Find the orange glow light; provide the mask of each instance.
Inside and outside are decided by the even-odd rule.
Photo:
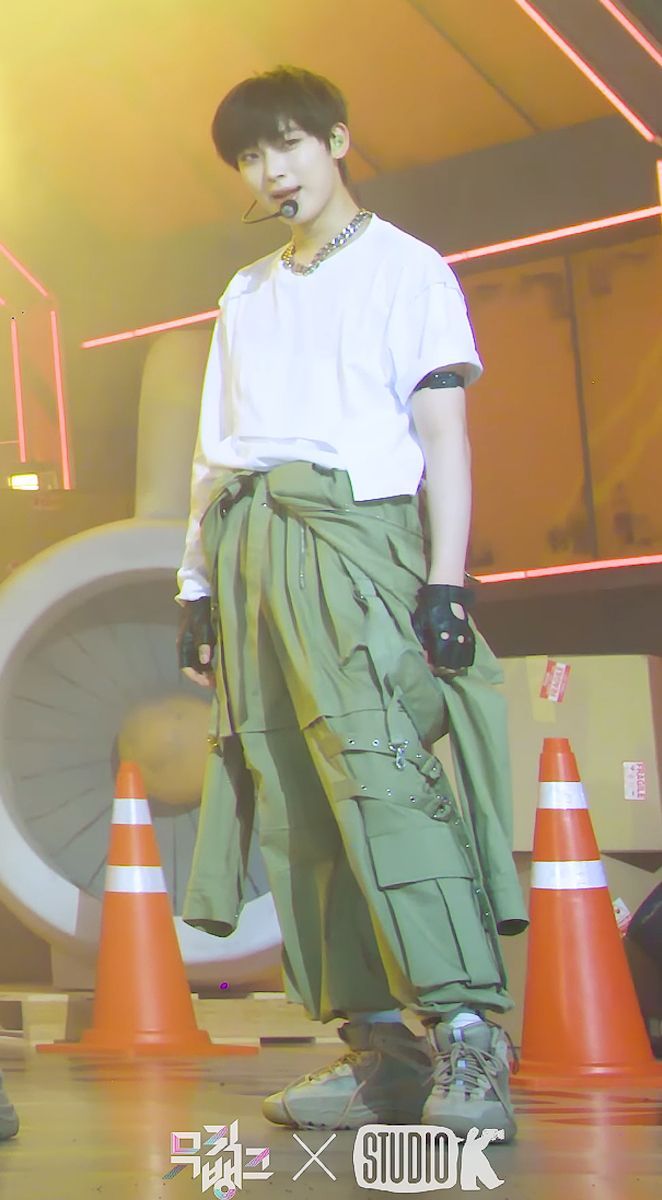
[[[18,330],[16,319],[12,317],[10,323],[15,398],[17,418],[17,424],[19,459],[21,463],[27,462],[25,420],[24,412],[22,378],[20,362],[20,352]]]
[[[46,289],[10,251],[7,247],[0,243],[0,252],[23,277],[44,297],[48,297],[48,293]]]
[[[648,142],[656,142],[656,136],[624,102],[553,27],[528,0],[514,0],[520,8],[546,35],[625,118]]]
[[[219,312],[218,308],[209,311],[163,322],[127,331],[88,340],[81,344],[82,348],[91,348],[99,346],[132,339],[155,333],[200,323],[216,318]]]
[[[646,565],[662,565],[662,554],[618,559],[596,560],[579,563],[549,567],[533,568],[514,571],[474,576],[482,583],[494,583],[514,581],[552,576],[573,574],[611,569],[618,569]]]
[[[630,35],[655,62],[658,66],[662,66],[662,55],[656,47],[626,15],[621,10],[612,0],[599,0],[599,2],[613,18],[619,22],[622,26]]]
[[[50,314],[53,360],[57,405],[63,488],[71,491],[71,465],[68,441],[67,420],[63,383],[62,362],[59,333],[56,313],[53,309]]]

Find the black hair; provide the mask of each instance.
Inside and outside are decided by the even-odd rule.
[[[339,123],[347,124],[348,116],[346,102],[340,90],[327,79],[302,68],[280,66],[272,70],[245,80],[234,87],[224,98],[216,111],[212,125],[212,137],[220,158],[237,170],[239,154],[263,139],[274,144],[282,135],[283,122],[293,121],[303,130],[329,146],[332,128]],[[346,161],[342,159],[338,163],[342,180],[347,181]]]

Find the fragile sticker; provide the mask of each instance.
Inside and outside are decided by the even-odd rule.
[[[645,764],[642,762],[623,762],[624,778],[624,800],[646,800],[646,775]]]
[[[548,659],[539,697],[558,703],[564,698],[570,671],[570,664]]]

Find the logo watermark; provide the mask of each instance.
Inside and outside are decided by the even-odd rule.
[[[243,1147],[239,1140],[239,1123],[236,1119],[229,1125],[204,1125],[204,1132],[213,1135],[203,1142],[203,1131],[177,1131],[171,1133],[171,1163],[175,1164],[174,1168],[162,1177],[168,1181],[190,1165],[193,1179],[200,1177],[202,1193],[213,1187],[213,1196],[220,1200],[232,1200],[242,1188],[245,1180],[267,1180],[274,1172],[266,1170],[270,1164],[270,1152],[268,1147]],[[203,1156],[203,1146],[208,1147]]]
[[[353,1164],[356,1181],[362,1188],[398,1193],[418,1193],[455,1187],[468,1191],[477,1191],[481,1187],[494,1190],[505,1182],[496,1175],[484,1152],[488,1145],[504,1138],[504,1129],[488,1129],[481,1132],[474,1126],[463,1140],[446,1127],[427,1125],[389,1126],[376,1124],[360,1127],[354,1144]]]
[[[306,1162],[292,1178],[296,1182],[300,1177],[311,1165],[314,1161],[328,1176],[335,1182],[337,1177],[333,1173],[319,1158],[322,1153],[336,1137],[337,1133],[332,1133],[331,1135],[317,1151],[312,1151],[309,1147],[298,1134],[294,1133],[291,1137],[308,1153],[309,1157]]]
[[[356,1183],[364,1189],[395,1193],[422,1193],[458,1187],[463,1191],[493,1190],[503,1185],[484,1153],[489,1145],[504,1139],[504,1130],[471,1128],[464,1139],[446,1127],[429,1125],[390,1125],[374,1124],[362,1126],[357,1132],[353,1147],[352,1160]],[[162,1178],[169,1181],[190,1166],[193,1180],[200,1179],[202,1194],[212,1189],[215,1200],[234,1200],[246,1181],[266,1180],[272,1177],[269,1147],[245,1147],[240,1143],[238,1119],[227,1125],[205,1125],[202,1131],[175,1131],[170,1134],[171,1168]],[[321,1158],[322,1154],[338,1136],[334,1131],[315,1151],[295,1132],[291,1136],[308,1155],[307,1160],[291,1178],[296,1183],[313,1164],[336,1183],[337,1177]]]

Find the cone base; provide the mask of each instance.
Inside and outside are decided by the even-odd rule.
[[[103,1057],[107,1056],[118,1057],[188,1058],[199,1057],[234,1056],[246,1056],[259,1054],[260,1046],[249,1042],[219,1043],[212,1042],[208,1035],[202,1031],[198,1031],[200,1036],[160,1042],[153,1040],[126,1042],[113,1041],[109,1038],[96,1042],[92,1036],[76,1043],[60,1041],[52,1043],[36,1044],[36,1050],[41,1053],[62,1054],[74,1056]]]
[[[662,1089],[662,1062],[652,1059],[649,1063],[569,1066],[530,1062],[521,1063],[518,1071],[511,1076],[511,1087],[515,1089],[544,1091],[557,1088],[576,1089],[616,1088],[620,1086],[653,1087]]]

